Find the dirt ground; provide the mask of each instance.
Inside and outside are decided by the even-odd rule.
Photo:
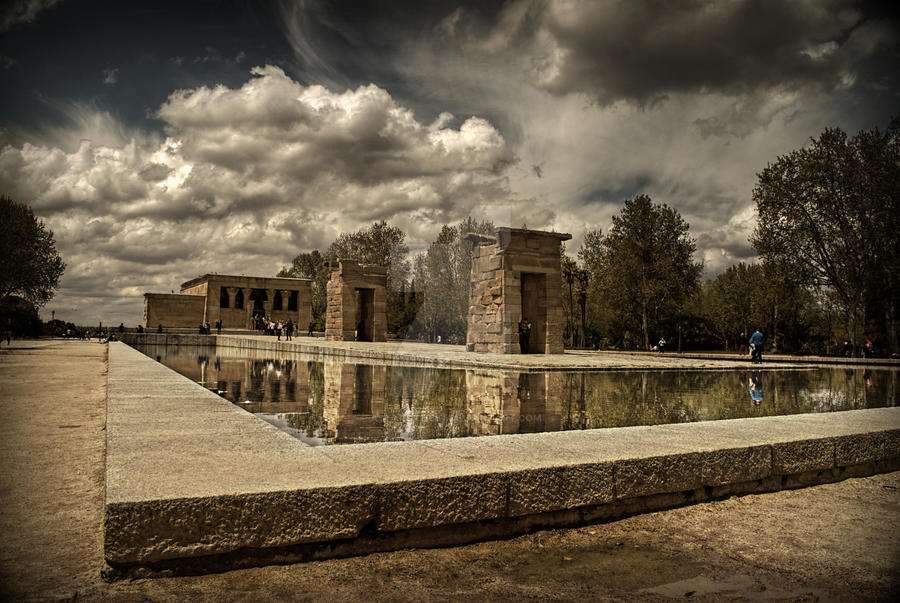
[[[249,569],[202,576],[104,583],[101,526],[103,514],[106,345],[63,341],[13,342],[13,350],[0,349],[0,535],[0,600],[222,601],[299,600],[492,600],[521,599],[637,601],[683,599],[711,601],[732,600],[897,600],[900,588],[900,472],[792,491],[737,497],[580,528],[541,532],[513,539],[445,549],[399,551],[345,559]]]

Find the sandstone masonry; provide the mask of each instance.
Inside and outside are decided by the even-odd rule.
[[[386,268],[372,265],[362,265],[354,260],[343,259],[329,264],[331,275],[327,288],[327,303],[325,333],[325,339],[335,341],[364,341],[382,342],[387,340],[386,288]]]
[[[161,325],[165,328],[178,327],[194,327],[207,321],[213,326],[217,320],[221,320],[224,329],[253,329],[256,316],[265,316],[274,321],[285,323],[290,319],[301,329],[305,329],[312,319],[311,300],[311,279],[251,277],[207,274],[181,284],[180,294],[165,294],[145,293],[143,326],[150,331]]]
[[[532,325],[528,353],[552,354],[563,353],[563,326],[564,318],[561,295],[560,243],[571,238],[570,234],[506,228],[499,228],[495,238],[472,234],[466,236],[476,244],[473,251],[467,332],[467,351],[512,354],[520,354],[518,324],[525,316]]]

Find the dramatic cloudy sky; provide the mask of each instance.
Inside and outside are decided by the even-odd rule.
[[[689,223],[708,276],[754,255],[746,240],[755,220],[751,195],[757,171],[832,125],[850,132],[885,126],[900,107],[898,20],[882,3],[845,0],[641,0],[428,2],[291,0],[106,2],[83,0],[17,0],[0,10],[0,193],[28,203],[52,230],[68,268],[56,297],[42,313],[82,323],[139,323],[144,292],[177,291],[181,282],[207,272],[273,275],[298,252],[325,248],[336,236],[383,219],[405,230],[412,250],[424,249],[442,226],[471,215],[505,225],[571,232],[574,254],[586,229],[606,229],[626,198],[642,193],[678,209]]]

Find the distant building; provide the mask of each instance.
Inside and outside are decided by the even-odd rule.
[[[195,327],[208,321],[212,326],[220,319],[224,329],[254,329],[257,317],[266,317],[270,320],[286,323],[290,319],[301,329],[305,331],[312,318],[311,303],[311,279],[253,277],[207,274],[183,283],[179,294],[145,293],[143,325],[149,331],[161,324],[164,328],[177,327]]]

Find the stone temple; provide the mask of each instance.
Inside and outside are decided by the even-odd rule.
[[[166,328],[194,327],[207,322],[213,325],[221,319],[223,328],[234,329],[254,329],[256,317],[265,316],[271,320],[285,323],[290,319],[303,331],[312,320],[311,299],[311,279],[253,277],[207,274],[181,284],[180,294],[145,293],[143,326],[150,331],[160,325]]]
[[[542,354],[564,353],[563,330],[564,314],[562,306],[561,285],[560,244],[571,238],[570,234],[556,233],[521,229],[499,228],[494,238],[470,233],[466,238],[474,242],[472,262],[466,346],[468,351],[510,354],[520,354],[518,327],[520,320],[525,316],[532,325],[527,353]]]

